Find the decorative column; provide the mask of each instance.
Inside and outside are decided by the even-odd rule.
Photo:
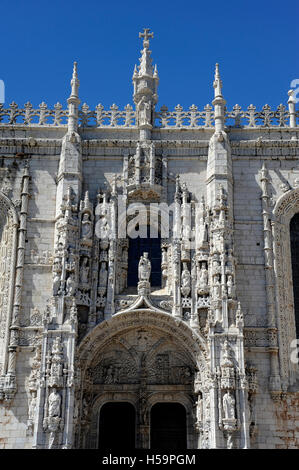
[[[20,315],[24,265],[25,245],[27,226],[28,203],[29,195],[29,173],[28,162],[24,168],[24,172],[22,184],[21,199],[20,220],[18,232],[17,260],[16,265],[14,301],[12,317],[12,322],[10,328],[10,336],[8,350],[8,363],[4,386],[4,391],[6,399],[9,400],[13,398],[17,390],[16,377],[16,359],[19,331],[19,317]]]
[[[264,248],[265,268],[266,284],[267,306],[267,317],[270,360],[270,367],[271,371],[269,381],[269,387],[272,395],[275,399],[278,393],[280,395],[281,387],[281,382],[279,373],[278,350],[278,332],[276,324],[275,311],[274,277],[273,272],[273,246],[271,222],[271,216],[269,188],[269,174],[265,163],[263,163],[260,180],[262,187],[262,212],[264,231]]]

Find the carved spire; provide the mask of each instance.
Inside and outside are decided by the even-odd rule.
[[[223,97],[222,92],[222,82],[220,76],[219,68],[219,64],[216,62],[215,72],[215,76],[213,85],[214,89],[214,99],[212,103],[215,108],[215,130],[217,134],[224,130],[224,125],[225,113],[224,106],[226,102]]]
[[[71,83],[71,97],[79,98],[78,97],[78,91],[80,82],[79,82],[77,70],[77,62],[75,61],[73,65],[73,73]]]
[[[139,70],[139,76],[141,76],[148,75],[152,77],[153,75],[153,69],[151,56],[151,52],[149,49],[149,38],[154,38],[153,33],[149,33],[150,30],[148,28],[144,28],[144,32],[143,33],[139,33],[139,38],[144,38],[143,41],[143,48],[141,52],[140,64],[138,68]]]
[[[141,130],[141,140],[150,138],[150,131],[154,122],[154,118],[155,106],[158,100],[157,91],[159,79],[158,76],[157,67],[154,68],[152,64],[151,52],[149,49],[149,38],[153,38],[153,34],[148,28],[144,28],[143,33],[139,33],[139,37],[143,39],[143,47],[139,61],[140,65],[134,68],[133,77],[134,92],[133,95],[137,113],[136,123]]]
[[[222,81],[220,77],[219,66],[218,62],[217,64],[216,62],[215,69],[215,77],[213,85],[214,89],[214,94],[215,98],[219,97],[223,98],[222,93]]]
[[[68,132],[70,133],[77,132],[78,128],[78,108],[80,101],[78,95],[79,83],[77,71],[77,62],[74,62],[72,79],[71,82],[71,94],[67,101],[68,103],[68,108],[69,112],[68,119]]]

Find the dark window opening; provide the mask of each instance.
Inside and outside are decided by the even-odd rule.
[[[147,252],[149,259],[151,263],[151,276],[150,278],[151,286],[156,287],[161,287],[161,241],[160,234],[155,238],[150,238],[150,226],[147,226],[147,238],[141,238],[140,237],[134,238],[129,238],[128,263],[128,287],[137,286],[138,282],[138,266],[140,258],[144,252]]]
[[[167,451],[171,451],[187,449],[187,438],[186,411],[184,406],[178,403],[156,403],[151,410],[151,432],[150,436],[151,441],[150,446],[151,449],[158,449]]]
[[[135,449],[135,409],[133,405],[129,403],[107,403],[102,406],[100,413],[99,436],[99,449],[102,451],[113,450],[124,450]]]
[[[294,308],[295,312],[296,332],[296,337],[299,338],[299,213],[295,214],[290,223],[290,232],[291,246],[292,268],[293,288],[294,294]]]

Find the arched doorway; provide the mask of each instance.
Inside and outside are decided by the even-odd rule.
[[[120,450],[122,449],[126,450],[131,449],[129,450],[135,449],[135,439],[136,430],[135,432],[136,415],[134,406],[127,402],[110,402],[103,405],[100,412],[99,433],[99,448],[101,451],[105,451],[113,449]]]
[[[187,435],[186,412],[184,406],[179,403],[157,403],[151,408],[150,433],[150,448],[171,451],[183,449],[187,449]]]

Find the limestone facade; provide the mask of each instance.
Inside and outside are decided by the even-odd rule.
[[[93,111],[85,103],[80,107],[78,71],[75,62],[67,110],[58,103],[50,110],[44,102],[35,110],[29,102],[21,109],[13,102],[8,109],[0,106],[0,409],[0,448],[96,448],[100,445],[99,426],[101,407],[108,402],[130,402],[136,410],[136,448],[150,448],[151,407],[157,403],[179,402],[186,410],[187,448],[299,448],[299,383],[290,235],[290,221],[299,211],[299,128],[294,96],[289,91],[288,103],[273,110],[266,104],[260,112],[252,104],[244,111],[237,104],[230,110],[226,109],[218,63],[215,72],[213,103],[200,110],[194,105],[185,111],[179,104],[173,112],[164,107],[156,109],[159,78],[157,68],[152,66],[149,41],[153,34],[146,28],[141,35],[143,46],[139,65],[133,72],[134,103],[121,110],[114,104],[106,111],[100,103]],[[150,225],[160,233],[161,286],[153,286],[154,261],[145,254],[139,263],[136,286],[128,285],[130,266],[130,247],[136,207],[139,227]]]

